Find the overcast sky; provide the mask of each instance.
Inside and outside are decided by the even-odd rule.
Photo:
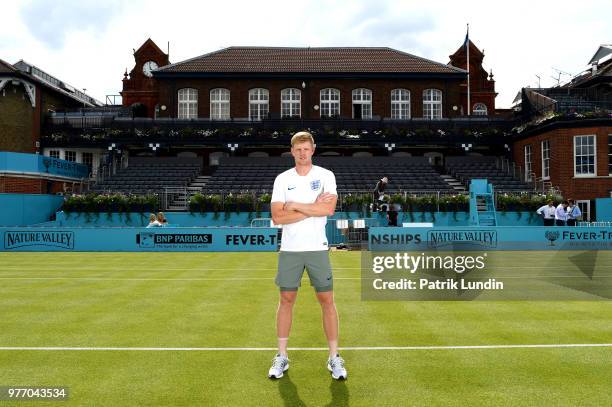
[[[134,66],[133,52],[150,36],[165,52],[170,42],[170,62],[176,62],[229,46],[383,46],[393,48],[444,63],[448,62],[448,56],[460,47],[465,37],[466,23],[470,23],[470,38],[485,54],[484,67],[495,74],[498,107],[509,107],[516,93],[524,86],[537,86],[539,74],[542,86],[554,86],[560,69],[562,81],[583,70],[601,43],[612,43],[612,2],[591,0],[571,1],[429,1],[346,0],[338,1],[203,1],[35,0],[3,1],[0,29],[0,58],[12,64],[22,59],[42,69],[104,102],[106,95],[120,93],[124,71]]]

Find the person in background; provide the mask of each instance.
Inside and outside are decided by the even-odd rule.
[[[391,204],[390,203],[388,213],[387,211],[388,226],[394,226],[394,227],[398,226],[398,209],[395,204]]]
[[[373,211],[377,211],[378,209],[378,205],[382,204],[384,200],[385,196],[384,192],[386,187],[388,183],[388,177],[384,176],[377,182],[377,183],[373,192],[374,198]]]
[[[160,224],[160,226],[164,226],[163,227],[168,225],[168,222],[163,212],[158,212],[157,217],[157,219]]]
[[[556,226],[566,226],[567,216],[568,218],[567,213],[568,201],[564,201],[558,205],[555,211],[555,222]]]
[[[555,211],[556,209],[552,200],[549,200],[546,205],[544,205],[535,212],[542,217],[544,226],[554,226],[555,216]]]
[[[161,225],[157,219],[156,215],[152,213],[151,213],[149,217],[149,224],[145,227],[147,228],[158,227],[162,226]]]
[[[567,226],[576,226],[577,220],[577,219],[581,217],[582,214],[580,208],[576,205],[574,200],[571,199],[567,202],[569,202],[569,206],[567,209]]]

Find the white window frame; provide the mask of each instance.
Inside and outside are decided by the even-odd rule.
[[[198,90],[194,88],[182,88],[177,91],[177,98],[178,102],[177,113],[177,119],[194,119],[198,117]]]
[[[48,156],[52,158],[60,159],[60,150],[49,150],[49,154]]]
[[[612,134],[608,134],[608,175],[612,175]]]
[[[434,120],[443,118],[442,108],[443,104],[443,94],[441,90],[433,88],[429,89],[425,89],[423,92],[423,118],[431,120]]]
[[[81,163],[93,167],[93,164],[94,156],[93,152],[81,152]],[[91,157],[91,162],[89,163],[85,162],[85,156],[87,155]]]
[[[530,144],[526,144],[524,147],[524,153],[525,175],[525,181],[527,182],[531,182],[532,180],[531,175],[533,167],[532,166],[532,149]]]
[[[281,118],[301,118],[301,90],[296,88],[286,88],[281,90]]]
[[[229,89],[223,88],[215,88],[210,90],[209,94],[210,96],[210,120],[230,120],[230,103],[231,95]]]
[[[319,109],[321,118],[340,116],[340,109],[341,97],[340,90],[335,88],[326,88],[320,90],[320,104]]]
[[[411,95],[409,90],[401,88],[391,90],[391,119],[398,120],[407,120],[411,118]],[[407,96],[407,98],[403,97]]]
[[[73,150],[65,150],[64,153],[64,160],[73,162],[77,162],[77,152]],[[69,153],[74,155],[74,159],[68,159],[68,155]]]
[[[90,176],[94,174],[94,162],[95,156],[93,152],[89,152],[85,151],[80,153],[80,163],[81,163],[88,166]],[[86,156],[91,157],[91,162],[86,162],[85,159]]]
[[[581,212],[581,221],[586,221],[590,222],[591,220],[591,204],[590,200],[576,200],[575,202],[576,204],[579,208]]]
[[[488,114],[488,110],[487,106],[483,103],[477,103],[473,105],[472,111],[472,115],[477,116],[487,116]]]
[[[550,140],[543,140],[541,143],[541,158],[542,180],[550,180]]]
[[[352,117],[355,118],[355,105],[361,105],[361,118],[366,120],[372,118],[372,90],[365,88],[357,88],[352,90]]]
[[[577,135],[573,137],[573,157],[574,177],[593,177],[597,175],[597,154],[596,135]],[[584,154],[583,155],[582,150],[586,147],[588,151],[589,144],[583,144],[582,141],[585,137],[588,140],[593,139],[593,172],[583,173],[577,173],[577,157],[588,157],[592,154]],[[577,155],[577,149],[578,145],[577,142],[580,138],[580,147],[581,151],[579,155]],[[590,163],[585,165],[590,166]]]
[[[249,90],[249,119],[255,121],[260,121],[267,118],[269,111],[269,91],[264,88],[254,88]]]

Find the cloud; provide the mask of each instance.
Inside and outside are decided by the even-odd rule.
[[[380,2],[368,2],[361,5],[348,22],[348,27],[352,35],[364,46],[382,46],[395,48],[414,53],[423,52],[428,48],[421,39],[422,35],[436,30],[435,20],[429,12],[425,10],[403,9],[390,3]]]
[[[519,0],[498,10],[485,0],[462,2],[443,0],[428,3],[390,0],[311,0],[293,3],[281,0],[203,2],[199,0],[172,2],[165,0],[95,0],[44,0],[21,1],[3,3],[0,30],[0,57],[13,63],[22,58],[77,87],[87,87],[89,93],[104,101],[104,95],[120,91],[123,71],[134,66],[132,48],[138,48],[149,36],[165,51],[167,42],[171,44],[171,61],[176,62],[232,45],[305,46],[365,46],[390,47],[443,63],[464,42],[466,23],[470,22],[470,37],[486,54],[483,66],[495,74],[498,107],[508,107],[521,87],[538,83],[535,74],[541,75],[543,87],[554,84],[552,67],[576,74],[584,67],[601,42],[610,42],[612,27],[607,18],[612,11],[609,0],[588,0],[588,6],[576,8],[572,0],[557,0],[553,3]],[[541,34],[538,41],[532,40],[534,30]]]
[[[86,0],[68,0],[59,2],[42,0],[34,0],[23,5],[20,10],[21,17],[24,23],[35,38],[49,47],[55,49],[62,48],[67,37],[82,31],[90,31],[100,34],[104,32],[111,19],[121,11],[121,1],[117,0],[94,1]]]

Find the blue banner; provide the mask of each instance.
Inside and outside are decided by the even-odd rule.
[[[415,228],[374,227],[369,229],[369,249],[373,251],[402,250],[437,250],[441,251],[505,250],[612,250],[612,228],[606,227],[449,227]]]
[[[0,172],[24,174],[42,174],[72,178],[76,178],[80,179],[88,176],[89,171],[86,165],[50,157],[33,154],[6,152],[0,152]]]
[[[207,251],[213,252],[246,251],[278,251],[278,229],[273,228],[158,228],[32,228],[0,228],[3,243],[1,247],[1,251],[44,251],[107,252],[121,251],[136,252],[159,251],[192,252]]]

